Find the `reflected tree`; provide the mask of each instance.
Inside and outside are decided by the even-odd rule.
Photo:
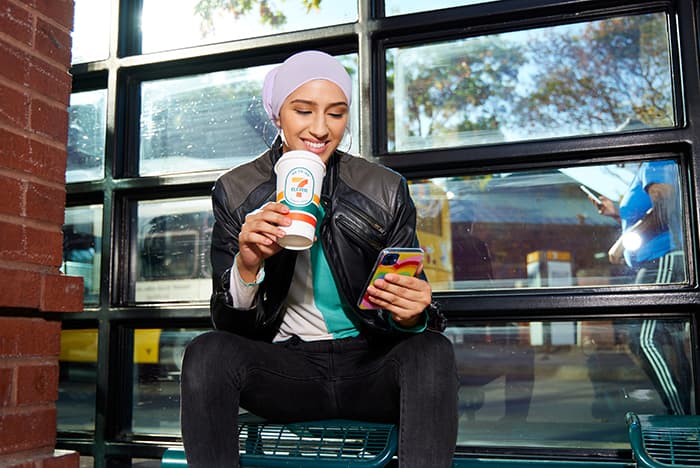
[[[508,98],[513,92],[517,84],[518,72],[525,59],[518,46],[502,40],[490,38],[438,45],[432,50],[416,49],[414,56],[407,56],[399,49],[397,61],[390,67],[396,74],[390,82],[397,85],[396,91],[404,89],[406,95],[401,97],[405,102],[406,115],[396,125],[407,126],[409,136],[427,137],[453,132],[469,132],[478,130],[497,131],[501,124],[500,117],[508,113]]]
[[[195,13],[199,15],[203,21],[203,29],[210,30],[213,28],[214,20],[214,15],[218,12],[226,12],[232,14],[236,19],[242,16],[252,12],[257,8],[261,23],[273,26],[280,26],[286,24],[287,18],[281,8],[277,6],[276,2],[271,0],[199,0],[195,6]],[[311,11],[320,9],[322,0],[300,0],[301,4],[306,10],[307,13]]]
[[[568,128],[586,133],[613,130],[632,121],[638,126],[659,127],[674,125],[670,70],[669,43],[665,14],[652,14],[615,18],[588,23],[573,33],[568,29],[550,29],[529,42],[527,52],[533,72],[529,76],[516,105],[513,124],[526,128]]]

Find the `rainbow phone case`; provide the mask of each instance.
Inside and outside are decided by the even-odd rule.
[[[424,251],[420,248],[386,248],[381,251],[375,264],[371,274],[363,290],[366,291],[367,287],[372,284],[378,279],[382,278],[388,273],[395,273],[407,276],[414,276],[419,266],[423,260]],[[376,310],[380,308],[369,301],[366,292],[364,292],[358,303],[358,308],[365,310]]]

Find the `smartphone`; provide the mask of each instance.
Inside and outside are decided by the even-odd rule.
[[[580,189],[598,205],[602,205],[602,202],[598,196],[596,195],[584,185],[580,185]]]
[[[386,248],[380,252],[370,275],[363,289],[363,294],[358,302],[358,308],[365,310],[375,310],[380,308],[369,301],[366,291],[369,286],[379,279],[390,273],[395,273],[408,276],[414,276],[423,260],[424,251],[420,248]]]

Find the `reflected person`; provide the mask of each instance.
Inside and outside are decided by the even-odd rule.
[[[686,282],[686,262],[683,249],[678,166],[673,160],[643,161],[618,206],[606,197],[600,196],[600,203],[589,197],[599,213],[617,220],[621,226],[621,236],[608,252],[611,263],[625,263],[636,272],[635,284],[658,284],[681,283]],[[653,383],[670,414],[688,414],[690,410],[690,366],[683,345],[683,323],[649,319],[645,319],[628,328],[630,349],[640,360],[642,367]]]
[[[271,122],[280,130],[269,152],[222,175],[215,183],[212,196],[215,219],[211,252],[214,286],[210,310],[215,330],[196,337],[186,348],[182,372],[181,424],[186,456],[190,466],[238,466],[237,422],[239,406],[259,416],[279,422],[340,418],[395,422],[399,425],[398,465],[403,468],[451,467],[457,434],[457,377],[453,346],[441,332],[445,323],[431,299],[432,289],[421,272],[416,277],[388,274],[369,288],[370,297],[380,310],[362,310],[356,306],[379,251],[386,247],[417,247],[416,212],[405,178],[390,169],[338,149],[348,122],[352,86],[350,76],[334,57],[316,50],[296,53],[266,74],[261,98]],[[276,202],[274,165],[283,153],[294,150],[311,151],[326,165],[315,241],[309,250],[285,250],[277,242],[291,222],[287,206]]]

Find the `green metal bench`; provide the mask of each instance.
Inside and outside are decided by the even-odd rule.
[[[283,424],[269,422],[253,416],[240,417],[238,428],[240,460],[240,467],[258,467],[263,468],[286,467],[384,467],[392,458],[396,452],[398,443],[397,429],[395,425],[346,420],[326,420]],[[183,447],[167,448],[160,463],[162,468],[169,468],[187,466]]]
[[[700,466],[700,416],[680,415],[638,415],[630,411],[626,416],[630,442],[634,458],[639,468],[664,468],[671,467],[680,468]]]

